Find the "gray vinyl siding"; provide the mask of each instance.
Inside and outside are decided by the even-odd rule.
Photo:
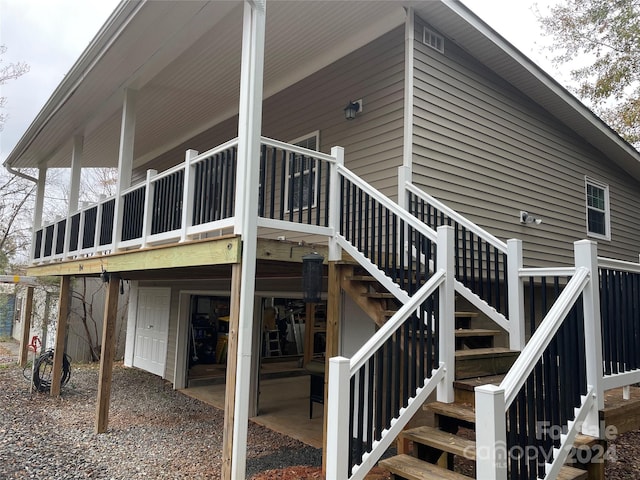
[[[345,165],[391,198],[397,197],[397,167],[402,164],[404,73],[404,28],[398,28],[278,93],[264,100],[262,130],[264,136],[287,142],[315,131],[320,130],[320,151],[329,153],[333,145],[345,147]],[[135,169],[133,182],[144,181],[146,170],[150,168],[162,171],[184,160],[184,150],[193,149],[203,152],[237,136],[237,116],[202,133],[150,162]],[[345,120],[343,109],[350,100],[363,99],[363,112],[352,121]]]
[[[640,184],[606,158],[602,154],[519,91],[471,58],[450,40],[445,38],[445,55],[421,43],[423,22],[416,23],[413,161],[413,179],[415,184],[502,239],[519,238],[523,240],[526,265],[572,264],[573,241],[587,238],[584,175],[609,185],[611,212],[611,241],[599,241],[599,255],[637,261],[640,250],[640,225],[634,213],[640,203]],[[542,225],[520,225],[519,210],[525,210],[543,219]]]

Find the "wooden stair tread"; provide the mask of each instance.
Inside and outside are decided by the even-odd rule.
[[[588,471],[564,465],[560,470],[557,477],[557,480],[588,480]]]
[[[387,459],[381,460],[379,463],[382,467],[390,471],[391,473],[399,475],[408,480],[435,480],[439,479],[446,480],[472,480],[470,477],[451,471],[442,468],[436,465],[425,462],[410,455],[402,454]]]
[[[375,277],[367,275],[353,275],[344,277],[348,280],[352,281],[369,282],[378,282],[378,281]]]
[[[360,295],[368,298],[387,299],[396,299],[395,295],[391,294],[392,293],[378,292],[365,292]]]
[[[489,384],[494,385],[499,385],[505,377],[505,374],[501,374],[497,375],[492,375],[476,377],[464,379],[454,380],[454,388],[462,389],[463,390],[474,391],[475,387]]]
[[[455,337],[467,337],[496,336],[502,333],[498,330],[484,329],[478,328],[460,328],[455,330]]]
[[[454,312],[454,317],[459,318],[474,317],[474,318],[479,316],[478,312],[464,311],[458,311]]]
[[[504,347],[494,347],[490,348],[482,348],[463,350],[459,350],[455,352],[456,359],[473,359],[489,357],[500,356],[517,356],[520,352]]]
[[[432,447],[444,452],[447,452],[464,457],[471,460],[475,460],[476,456],[476,447],[475,441],[463,438],[457,435],[445,432],[435,427],[422,426],[406,430],[402,432],[402,437],[413,442]]]
[[[457,402],[449,403],[445,403],[436,401],[425,404],[424,409],[429,410],[438,415],[452,418],[465,421],[469,423],[475,424],[475,411],[470,404],[456,403]]]

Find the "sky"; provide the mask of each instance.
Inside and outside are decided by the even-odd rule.
[[[0,45],[7,46],[7,52],[2,58],[3,65],[18,61],[28,63],[30,71],[18,79],[10,81],[0,87],[0,96],[8,98],[4,113],[9,117],[0,136],[0,163],[2,163],[67,73],[117,5],[120,0],[0,0]],[[527,56],[564,85],[569,77],[554,68],[543,49],[550,41],[544,38],[535,14],[536,7],[543,15],[548,7],[560,0],[462,0],[470,9]]]

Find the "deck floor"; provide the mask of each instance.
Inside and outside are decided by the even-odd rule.
[[[298,375],[279,378],[260,378],[259,415],[250,419],[254,422],[276,432],[284,434],[316,448],[322,448],[323,414],[323,406],[314,402],[313,418],[309,420],[309,387],[310,379],[309,375]],[[200,385],[181,390],[182,393],[197,399],[220,409],[224,410],[225,384]]]

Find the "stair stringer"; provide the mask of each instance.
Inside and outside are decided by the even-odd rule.
[[[358,263],[385,288],[388,292],[392,294],[403,304],[407,303],[412,297],[396,283],[382,270],[365,256],[342,235],[337,234],[335,237],[340,247]]]

